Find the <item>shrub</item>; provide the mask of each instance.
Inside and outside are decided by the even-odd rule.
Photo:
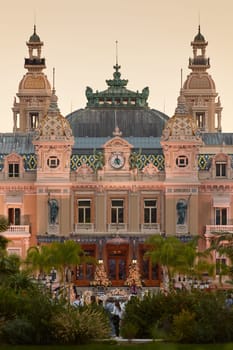
[[[175,315],[173,319],[172,330],[174,336],[174,340],[178,342],[193,342],[195,341],[195,337],[197,325],[197,323],[195,319],[195,314],[191,312],[188,310],[183,310],[177,315]]]
[[[33,344],[34,340],[35,329],[34,329],[32,325],[28,320],[15,318],[17,319],[7,321],[2,327],[1,332],[1,336],[3,341],[8,343],[11,344],[17,345],[22,344]]]
[[[62,344],[77,344],[84,343],[91,340],[95,339],[99,339],[108,338],[110,334],[110,327],[109,322],[106,316],[102,310],[95,308],[90,307],[86,307],[81,309],[75,309],[71,308],[65,309],[61,312],[53,316],[52,322],[53,332],[53,336],[56,342]]]
[[[138,326],[131,322],[128,322],[124,324],[124,319],[121,323],[121,326],[120,333],[122,337],[128,339],[129,341],[133,339],[136,335],[138,331]]]

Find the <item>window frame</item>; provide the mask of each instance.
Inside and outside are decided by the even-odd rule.
[[[227,176],[227,163],[223,161],[216,161],[215,166],[215,176],[218,178],[226,178]]]
[[[51,157],[50,155],[47,159],[47,166],[51,169],[56,169],[58,168],[60,164],[60,160],[57,156],[53,155]]]
[[[92,219],[92,200],[90,198],[86,199],[82,198],[83,199],[77,199],[77,223],[80,224],[88,224],[92,222],[91,217]],[[89,202],[89,206],[80,206],[80,203],[84,202]],[[83,212],[83,221],[80,221],[80,213],[81,209]],[[85,219],[89,216],[89,221]],[[88,208],[89,210],[89,214],[87,214]]]
[[[20,163],[18,162],[10,162],[12,161],[8,162],[8,177],[11,178],[16,178],[20,177]],[[11,168],[13,169],[10,169]]]
[[[213,208],[215,209],[214,216],[215,214],[214,218],[216,227],[217,226],[223,226],[227,225],[228,221],[228,208],[226,207],[217,207]],[[223,214],[223,210],[225,211],[224,216]],[[218,214],[219,211],[219,216]]]
[[[152,224],[157,223],[158,210],[157,209],[157,200],[153,198],[144,198],[143,201],[143,223],[146,224]],[[151,202],[153,201],[155,202],[155,206],[146,206],[146,202]],[[148,215],[149,221],[146,221],[146,211],[147,209],[149,213]],[[155,215],[155,221],[151,220],[153,219],[153,209],[155,212],[154,217]]]
[[[176,166],[179,168],[184,168],[188,167],[189,163],[189,158],[185,155],[179,155],[178,157],[177,155],[176,162]]]
[[[195,113],[196,117],[196,124],[198,129],[204,130],[206,125],[206,119],[205,112],[197,112]]]
[[[125,222],[125,200],[121,198],[111,198],[110,218],[111,224],[121,224]],[[122,203],[122,205],[113,205],[113,202],[118,202],[121,201]],[[115,222],[113,219],[115,215]]]

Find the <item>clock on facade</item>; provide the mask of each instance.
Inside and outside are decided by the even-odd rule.
[[[114,155],[113,153],[110,159],[110,163],[113,168],[118,169],[122,168],[125,162],[125,160],[123,156],[124,155],[122,155],[118,153],[114,153]]]

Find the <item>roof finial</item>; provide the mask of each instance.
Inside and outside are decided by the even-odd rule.
[[[54,94],[55,90],[55,69],[53,66],[53,88],[52,89]]]
[[[122,133],[119,128],[117,124],[117,114],[115,109],[114,114],[115,128],[113,132],[113,136],[121,136],[122,134]]]
[[[34,8],[34,30],[35,32],[36,20],[36,10]]]
[[[198,33],[200,34],[201,33],[200,26],[200,9],[198,12]]]
[[[183,69],[181,67],[181,90],[183,86]]]
[[[114,116],[115,130],[117,127],[117,118],[116,109],[114,112]]]
[[[118,67],[118,41],[116,40],[115,44],[116,42],[116,64]]]

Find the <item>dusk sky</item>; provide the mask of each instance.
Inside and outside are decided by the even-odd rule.
[[[56,90],[60,110],[63,116],[77,109],[85,108],[86,104],[85,90],[87,86],[100,91],[106,89],[105,79],[111,79],[116,58],[115,44],[118,40],[118,61],[121,66],[122,79],[129,79],[128,89],[141,91],[146,86],[150,88],[149,106],[164,112],[171,117],[174,113],[180,88],[180,72],[183,68],[183,82],[189,73],[188,60],[193,54],[190,44],[197,32],[200,20],[201,31],[208,43],[207,52],[211,66],[209,72],[214,80],[223,105],[222,124],[224,132],[233,132],[233,0],[197,0],[193,1],[181,0],[139,0],[65,0],[46,0],[34,1],[30,0],[10,1],[0,0],[1,63],[0,68],[0,132],[11,132],[13,127],[13,116],[11,108],[18,89],[19,83],[26,71],[24,67],[24,58],[29,56],[26,44],[32,34],[34,24],[36,24],[38,34],[44,43],[42,54],[46,59],[46,67],[45,73],[52,84],[53,66],[56,70]]]

